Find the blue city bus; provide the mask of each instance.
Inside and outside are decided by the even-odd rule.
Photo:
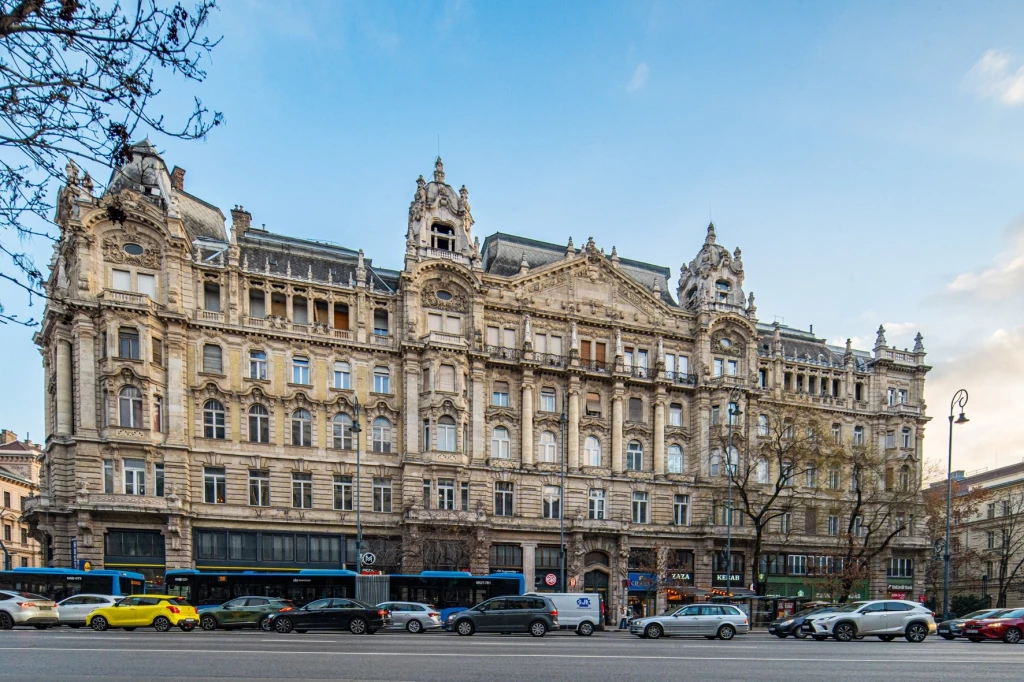
[[[471,607],[491,597],[523,594],[526,585],[521,573],[498,573],[477,577],[467,572],[428,571],[418,574],[359,576],[354,572],[345,570],[323,570],[211,572],[190,570],[168,570],[165,575],[166,593],[184,597],[200,609],[221,604],[231,599],[245,595],[287,598],[300,605],[325,597],[357,598],[357,577],[374,581],[375,593],[389,596],[382,601],[408,601],[432,604],[442,612]]]
[[[0,571],[0,589],[5,590],[40,594],[57,602],[80,593],[119,596],[145,592],[145,578],[141,573],[100,569],[87,571],[64,568],[27,568],[23,567],[7,571]]]

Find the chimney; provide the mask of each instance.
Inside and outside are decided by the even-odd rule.
[[[186,171],[176,165],[171,172],[171,182],[172,188],[178,191],[184,191],[184,178]]]
[[[251,225],[251,214],[245,210],[243,206],[237,205],[231,210],[232,222],[232,229],[238,229],[243,231],[249,229]]]
[[[18,436],[13,432],[4,428],[3,430],[0,430],[0,445],[3,445],[19,441],[18,440]]]

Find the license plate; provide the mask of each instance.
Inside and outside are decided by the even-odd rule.
[[[37,608],[39,608],[39,610],[52,610],[52,607],[48,605],[41,605]]]
[[[186,624],[192,624],[196,622],[195,620],[191,618],[187,618],[179,622],[183,622]]]
[[[977,634],[979,630],[975,629],[968,629],[967,628],[966,633],[971,634]]]

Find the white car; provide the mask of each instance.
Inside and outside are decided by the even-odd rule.
[[[106,595],[86,594],[80,594],[67,598],[57,604],[58,610],[59,624],[68,626],[72,628],[78,628],[85,625],[87,616],[95,609],[114,605],[123,598]]]
[[[37,594],[2,590],[0,594],[0,630],[9,629],[21,625],[31,625],[38,629],[47,629],[59,623],[57,607],[53,600]]]
[[[891,641],[900,636],[913,643],[923,642],[928,635],[937,632],[933,612],[919,603],[900,600],[875,600],[854,602],[811,621],[815,640],[830,636],[838,641],[846,642],[867,636],[876,636],[883,641]]]

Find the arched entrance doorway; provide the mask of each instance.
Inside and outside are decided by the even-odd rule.
[[[609,589],[609,576],[607,572],[599,569],[594,569],[585,573],[584,578],[584,592],[598,593],[601,597],[605,606],[605,618],[606,624],[610,624]]]

